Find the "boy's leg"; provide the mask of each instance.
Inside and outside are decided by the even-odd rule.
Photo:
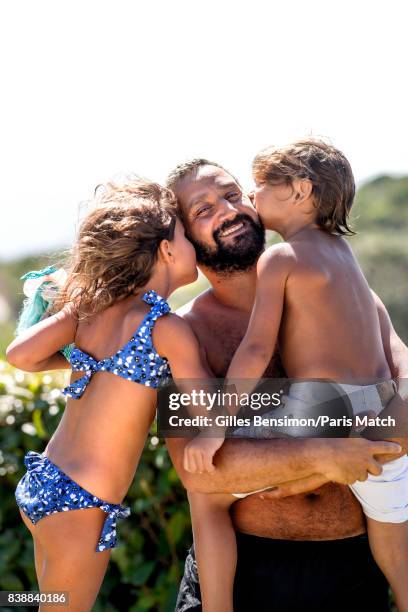
[[[375,560],[385,575],[397,599],[399,612],[408,612],[408,459],[405,455],[397,459],[383,465],[383,473],[378,476],[369,475],[365,482],[356,482],[350,487],[362,505],[367,521],[370,546]]]
[[[233,588],[237,558],[235,533],[229,513],[229,508],[236,499],[232,495],[224,494],[202,494],[188,492],[192,519],[195,551],[198,569],[203,609],[204,612],[233,612]]]
[[[367,523],[370,546],[375,560],[387,579],[391,587],[394,594],[399,612],[408,612],[408,521],[401,523],[385,523],[374,520],[367,517]]]

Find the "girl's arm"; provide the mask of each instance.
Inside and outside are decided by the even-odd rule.
[[[210,473],[214,471],[213,459],[214,455],[224,442],[224,431],[221,426],[217,427],[214,419],[219,412],[215,399],[217,395],[217,387],[210,371],[206,367],[203,362],[198,341],[188,322],[174,314],[159,320],[154,328],[153,335],[154,344],[159,354],[165,356],[169,361],[174,381],[180,394],[188,394],[190,399],[194,398],[193,393],[205,392],[201,397],[195,396],[198,403],[186,406],[190,417],[199,416],[209,419],[199,435],[192,439],[184,449],[183,466],[186,471],[192,473],[206,471]]]
[[[32,372],[56,369],[69,368],[69,364],[63,355],[58,352],[63,346],[74,342],[77,324],[77,318],[71,306],[65,306],[61,311],[32,326],[18,336],[9,346],[6,351],[6,356],[9,363],[19,369]]]
[[[188,322],[175,314],[171,314],[163,317],[157,321],[153,331],[153,342],[159,354],[167,358],[170,364],[173,379],[183,382],[185,379],[208,380],[213,376],[209,369],[205,366],[201,354],[201,350],[197,338]]]
[[[171,314],[158,320],[153,331],[153,342],[159,354],[167,358],[169,362],[173,379],[180,393],[191,395],[192,392],[202,390],[210,393],[214,390],[215,382],[208,368],[206,368],[201,357],[200,347],[197,338],[188,322],[177,315]],[[211,409],[216,407],[207,402],[207,395],[200,398],[205,400],[203,402],[187,405],[190,416],[200,415],[205,416],[211,416]]]
[[[234,385],[239,394],[251,392],[265,371],[272,357],[276,344],[282,317],[286,282],[289,274],[292,260],[290,249],[287,244],[280,244],[269,248],[260,258],[257,267],[257,286],[255,300],[247,331],[233,358],[226,376],[226,385]],[[246,384],[243,379],[249,379]]]

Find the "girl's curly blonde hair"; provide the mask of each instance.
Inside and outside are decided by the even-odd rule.
[[[71,251],[66,266],[67,278],[55,305],[57,310],[67,304],[72,304],[80,319],[103,311],[116,301],[134,294],[148,282],[157,259],[160,242],[165,239],[173,240],[176,221],[176,199],[172,191],[157,184],[140,178],[131,178],[125,183],[111,182],[97,187],[94,198],[90,203],[93,207],[80,226],[78,238]]]

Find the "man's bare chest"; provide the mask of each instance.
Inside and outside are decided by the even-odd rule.
[[[234,327],[216,322],[212,322],[201,328],[199,337],[200,345],[204,350],[208,364],[216,376],[221,378],[225,376],[235,352],[239,346],[245,332],[241,332]]]
[[[204,348],[208,364],[216,376],[221,378],[225,376],[232,359],[242,340],[245,334],[249,320],[249,315],[244,315],[227,318],[220,316],[215,316],[200,325],[199,334],[199,341],[202,348]],[[276,352],[264,375],[268,377],[283,377],[284,373],[278,356]]]

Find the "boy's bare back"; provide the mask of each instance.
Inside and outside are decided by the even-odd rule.
[[[383,348],[377,312],[371,290],[345,238],[328,234],[317,228],[306,228],[292,237],[285,245],[286,257],[292,258],[293,263],[286,281],[282,322],[279,335],[279,344],[285,369],[290,378],[326,378],[353,384],[368,384],[391,377]]]

